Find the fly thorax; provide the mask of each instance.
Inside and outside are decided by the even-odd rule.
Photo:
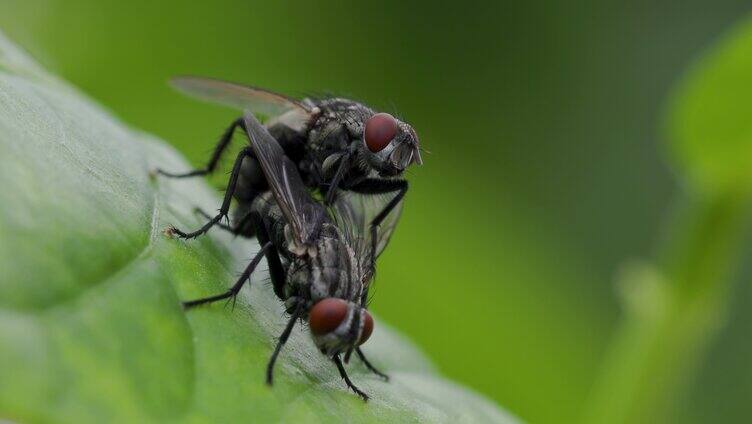
[[[284,231],[285,237],[288,242],[287,248],[289,252],[296,256],[303,257],[315,257],[318,253],[315,245],[311,245],[299,243],[294,236],[292,230],[291,226],[289,224],[285,224]]]
[[[267,127],[271,127],[277,125],[282,125],[289,128],[294,131],[299,132],[303,132],[310,121],[311,113],[299,109],[299,108],[295,108],[269,120],[266,124]]]
[[[333,119],[323,115],[319,120],[319,124],[315,124],[309,133],[309,140],[308,147],[312,153],[321,160],[324,160],[327,154],[333,152],[341,152],[347,148],[350,140],[349,132],[337,119]]]
[[[285,293],[286,297],[288,298],[297,294],[306,297],[310,298],[310,283],[312,278],[311,276],[310,259],[297,257],[292,260],[287,268],[288,271],[286,276]]]
[[[359,299],[363,286],[361,280],[361,270],[357,255],[353,247],[353,240],[349,240],[340,227],[334,225],[333,228],[336,232],[339,244],[338,257],[337,256],[338,264],[339,278],[342,283],[338,287],[338,291],[334,294],[341,298],[355,300]]]
[[[329,237],[320,237],[316,243],[317,253],[314,259],[311,260],[311,297],[315,301],[330,297],[337,293],[342,282],[340,271],[339,253],[341,246],[336,239]]]
[[[342,239],[337,226],[328,225],[322,230],[329,235],[319,238],[317,243],[318,253],[315,259],[311,261],[311,295],[315,301],[329,297],[335,297],[348,300],[357,300],[362,287],[357,276],[358,269],[355,267],[354,252],[347,241]]]

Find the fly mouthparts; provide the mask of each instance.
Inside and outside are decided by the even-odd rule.
[[[423,165],[423,161],[421,155],[419,147],[415,146],[413,152],[412,162],[418,165],[419,166]]]

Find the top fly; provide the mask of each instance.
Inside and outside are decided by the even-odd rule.
[[[418,136],[410,125],[386,113],[378,113],[364,104],[343,98],[307,98],[300,101],[267,90],[213,79],[194,77],[179,77],[172,80],[173,87],[191,96],[243,109],[270,117],[266,125],[269,133],[277,140],[285,155],[295,164],[304,184],[322,194],[326,206],[330,206],[342,190],[369,195],[394,194],[391,198],[384,201],[370,223],[372,260],[376,259],[378,227],[383,224],[389,215],[398,215],[400,203],[408,188],[407,181],[399,177],[410,164],[422,164]],[[251,153],[236,160],[222,207],[204,226],[192,233],[173,228],[175,234],[183,238],[194,238],[204,233],[228,216],[230,204],[233,197],[238,201],[231,230],[237,234],[253,236],[256,228],[250,223],[251,205],[257,196],[269,190],[269,183],[255,154]],[[208,174],[214,171],[236,128],[245,128],[245,121],[242,117],[234,120],[221,137],[207,165],[203,168],[180,174],[157,170],[160,174],[171,177],[188,177]]]

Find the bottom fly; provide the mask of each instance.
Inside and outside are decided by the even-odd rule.
[[[370,230],[369,221],[355,203],[342,198],[332,208],[333,219],[329,216],[325,207],[315,201],[302,181],[296,166],[285,155],[278,143],[250,113],[244,115],[245,127],[251,142],[237,157],[236,166],[245,158],[252,155],[257,158],[270,186],[270,194],[259,196],[251,206],[250,220],[262,247],[233,286],[224,293],[183,303],[184,307],[190,308],[224,299],[235,298],[263,257],[267,259],[275,294],[284,302],[290,317],[281,335],[267,366],[267,383],[272,385],[274,364],[298,320],[308,321],[316,347],[333,362],[349,388],[365,400],[369,397],[351,382],[344,367],[341,355],[345,354],[345,362],[353,350],[370,371],[387,380],[387,376],[375,368],[368,360],[360,347],[371,335],[375,323],[365,306],[367,288],[373,274],[371,249],[365,239]]]

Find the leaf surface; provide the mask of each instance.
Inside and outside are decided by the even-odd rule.
[[[273,388],[264,385],[264,367],[286,320],[283,308],[270,289],[264,265],[241,294],[235,309],[217,304],[185,313],[178,301],[221,292],[229,286],[259,247],[254,241],[235,239],[219,231],[190,242],[167,238],[161,231],[169,224],[195,229],[202,221],[191,212],[195,206],[214,211],[220,203],[216,194],[202,180],[149,179],[149,171],[157,166],[173,170],[187,169],[189,165],[161,140],[127,127],[76,90],[46,72],[0,34],[0,312],[0,418],[21,422],[424,422],[517,422],[514,418],[489,401],[439,376],[425,356],[389,327],[380,322],[365,349],[373,362],[392,376],[390,384],[378,380],[355,359],[348,367],[353,380],[373,398],[366,404],[347,390],[335,369],[314,347],[306,328],[297,328],[279,359]]]

